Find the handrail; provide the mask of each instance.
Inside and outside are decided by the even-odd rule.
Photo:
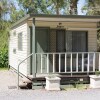
[[[34,53],[37,54],[78,54],[76,53],[80,54],[85,53],[91,53],[89,54],[94,53],[100,53],[100,52],[49,52],[45,53]]]
[[[30,55],[23,60],[18,64],[18,90],[19,88],[19,68],[22,63],[33,55],[33,53],[30,54]]]

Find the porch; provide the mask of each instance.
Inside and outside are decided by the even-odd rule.
[[[100,57],[99,56],[99,52],[90,52],[93,51],[97,51],[96,38],[96,33],[93,33],[93,38],[90,37],[91,33],[90,35],[89,31],[73,30],[67,30],[63,28],[52,29],[45,27],[37,27],[35,28],[34,49],[33,47],[34,53],[35,51],[33,58],[35,59],[31,59],[31,62],[33,66],[34,73],[35,77],[44,77],[48,75],[49,74],[57,74],[58,76],[62,74],[71,75],[71,76],[76,74],[86,74],[93,73],[97,70],[99,70],[99,61]],[[93,48],[90,47],[90,45],[93,45]],[[30,70],[31,72],[32,70],[32,66]],[[94,42],[96,43],[93,43]]]
[[[28,21],[28,25],[32,26],[30,28],[30,36],[31,40],[29,45],[30,45],[31,50],[30,54],[33,53],[33,55],[30,61],[31,66],[29,66],[30,68],[30,74],[34,76],[32,77],[37,77],[38,75],[42,76],[41,75],[47,76],[46,75],[51,73],[54,74],[69,74],[71,75],[81,73],[79,74],[85,73],[90,74],[88,73],[92,73],[99,69],[99,52],[97,52],[97,21],[94,23],[92,19],[80,19],[74,18],[70,19],[66,18],[46,17],[35,17],[31,23],[32,18]]]

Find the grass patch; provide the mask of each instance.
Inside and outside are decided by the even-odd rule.
[[[90,86],[87,84],[79,84],[75,87],[80,90],[82,89],[86,89]]]
[[[89,84],[78,84],[75,86],[71,84],[69,85],[61,85],[61,89],[64,90],[83,90],[88,88]]]
[[[8,70],[8,68],[6,67],[0,67],[0,71],[4,70]]]

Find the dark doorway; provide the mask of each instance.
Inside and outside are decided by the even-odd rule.
[[[57,30],[56,33],[56,52],[61,53],[62,53],[66,52],[65,47],[65,30]],[[65,62],[64,54],[61,54],[60,58],[61,60],[60,59],[61,63],[60,67],[61,65],[60,69],[61,68],[60,72],[64,72],[64,67],[65,69],[64,64],[65,66],[64,62]],[[56,58],[56,63],[57,67],[56,65],[56,71],[59,72],[59,55],[57,55]]]

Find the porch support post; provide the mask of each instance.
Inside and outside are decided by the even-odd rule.
[[[100,70],[100,52],[99,54],[99,72]]]
[[[33,78],[37,77],[36,76],[36,68],[35,55],[35,18],[33,18],[32,29],[32,50],[33,54],[32,59],[32,70]]]

